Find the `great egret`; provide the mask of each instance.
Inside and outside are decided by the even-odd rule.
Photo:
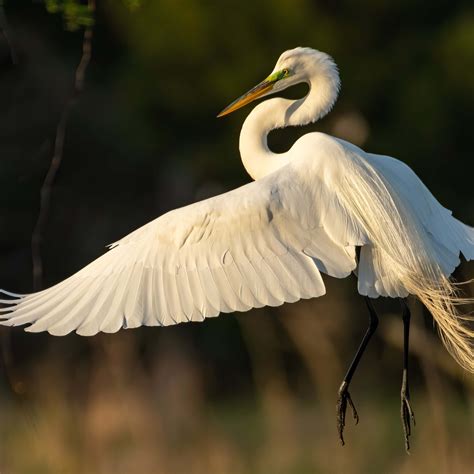
[[[24,330],[32,332],[47,331],[54,335],[63,335],[75,330],[78,334],[90,336],[100,331],[109,332],[146,325],[168,325],[216,316],[221,312],[246,311],[253,307],[272,306],[323,295],[325,290],[320,271],[339,279],[357,272],[359,293],[365,296],[370,315],[370,326],[339,390],[338,409],[338,429],[342,444],[346,409],[349,402],[357,421],[357,415],[348,390],[354,371],[379,319],[369,299],[383,296],[402,298],[404,329],[404,366],[401,399],[402,418],[407,449],[413,415],[410,406],[407,373],[407,361],[410,313],[403,299],[409,294],[416,295],[432,313],[448,350],[465,369],[474,372],[473,332],[467,325],[468,317],[457,313],[458,303],[468,302],[458,297],[449,277],[460,261],[460,251],[468,259],[474,259],[474,230],[456,219],[434,197],[410,168],[394,158],[367,153],[347,142],[321,133],[309,133],[300,138],[287,153],[275,154],[267,146],[267,134],[275,128],[307,124],[327,114],[336,100],[340,85],[338,70],[331,57],[317,50],[299,47],[285,52],[279,58],[273,71],[266,79],[230,105],[218,115],[223,116],[254,100],[303,82],[309,85],[309,93],[300,100],[273,98],[256,106],[246,119],[240,135],[240,150],[244,167],[255,181],[232,191],[167,213],[111,245],[111,250],[69,278],[46,290],[26,295],[3,292],[11,298],[2,301],[3,325],[31,324]]]

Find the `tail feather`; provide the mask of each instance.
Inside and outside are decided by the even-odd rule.
[[[470,372],[474,372],[474,330],[472,325],[474,317],[461,311],[462,307],[474,303],[474,299],[461,297],[459,293],[459,285],[450,280],[449,275],[459,262],[458,256],[440,253],[433,240],[417,217],[405,196],[398,195],[396,191],[384,177],[361,156],[354,152],[348,161],[349,171],[346,175],[347,182],[339,189],[341,200],[348,212],[352,214],[371,241],[372,251],[363,255],[372,255],[374,262],[372,267],[365,262],[365,268],[372,269],[370,276],[374,279],[375,289],[380,288],[379,294],[387,294],[391,297],[394,290],[400,295],[408,293],[415,295],[423,303],[433,316],[439,330],[440,336],[448,351],[461,366]],[[456,227],[459,243],[457,253],[460,249],[468,259],[474,258],[474,230],[451,217],[453,226]]]
[[[469,314],[462,314],[458,308],[472,303],[472,299],[462,297],[458,295],[457,285],[445,277],[441,283],[435,284],[417,282],[412,291],[420,300],[430,312],[436,322],[439,332],[441,338],[448,351],[461,366],[468,371],[474,373],[474,331],[470,326],[474,320],[473,316]]]

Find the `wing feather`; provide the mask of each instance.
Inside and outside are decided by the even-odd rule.
[[[267,177],[222,195],[167,213],[111,245],[107,253],[66,280],[44,291],[24,296],[10,295],[0,313],[4,325],[30,324],[27,330],[35,332],[45,330],[58,335],[65,334],[73,330],[82,335],[92,335],[100,331],[113,332],[122,327],[136,327],[140,325],[167,325],[213,317],[222,312],[242,311],[266,305],[275,306],[324,294],[326,290],[319,271],[338,277],[345,277],[356,267],[355,246],[360,244],[363,237],[337,199],[337,190],[327,176],[317,177],[312,185],[305,174],[288,165]]]
[[[404,205],[409,205],[438,249],[445,248],[444,252],[449,252],[454,255],[448,267],[447,274],[451,274],[458,263],[457,257],[461,251],[467,260],[474,259],[474,228],[468,226],[453,217],[452,212],[442,206],[411,168],[404,163],[392,157],[370,154],[366,154],[368,161],[379,171],[395,190],[399,196],[403,197]]]

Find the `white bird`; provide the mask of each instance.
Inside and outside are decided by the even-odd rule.
[[[355,410],[347,388],[364,349],[377,324],[377,316],[369,298],[384,296],[405,298],[408,294],[416,295],[431,312],[449,351],[465,369],[474,372],[473,332],[468,326],[468,317],[458,313],[458,304],[468,301],[459,298],[449,277],[460,262],[460,251],[466,259],[474,259],[474,230],[453,217],[450,211],[442,207],[408,165],[390,157],[367,153],[346,141],[317,132],[304,135],[285,153],[275,154],[268,148],[267,137],[272,129],[314,122],[329,112],[338,97],[340,82],[337,66],[329,55],[313,49],[300,47],[283,52],[272,73],[262,82],[227,107],[219,116],[225,115],[260,97],[275,93],[298,83],[308,83],[310,92],[300,100],[272,98],[257,105],[246,119],[240,135],[240,152],[244,167],[255,181],[229,192],[167,213],[111,245],[111,250],[69,278],[46,290],[26,295],[3,292],[11,298],[5,299],[1,324],[12,326],[30,324],[25,330],[32,332],[47,331],[54,335],[63,335],[73,331],[86,336],[141,326],[162,326],[217,316],[221,312],[246,311],[253,307],[271,306],[324,295],[325,287],[320,272],[339,278],[357,273],[359,293],[365,296],[370,312],[370,326],[339,390],[338,427],[342,443],[347,402]],[[405,349],[401,408],[407,449],[413,415],[410,407],[407,374],[409,311],[402,299]]]

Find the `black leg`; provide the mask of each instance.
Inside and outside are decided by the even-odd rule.
[[[402,315],[404,327],[404,352],[403,356],[404,360],[401,393],[401,417],[404,434],[406,451],[409,453],[410,447],[409,438],[411,434],[411,421],[415,426],[415,419],[413,411],[410,404],[410,398],[408,378],[408,358],[409,340],[410,320],[411,316],[410,311],[406,302],[404,299],[399,299],[402,307]]]
[[[363,338],[355,356],[346,374],[338,392],[337,411],[337,424],[339,436],[342,445],[345,445],[343,434],[345,423],[347,404],[351,407],[354,419],[356,424],[359,422],[359,417],[348,390],[350,383],[368,343],[375,331],[378,325],[378,317],[371,301],[368,297],[364,297],[369,311],[369,326]]]

